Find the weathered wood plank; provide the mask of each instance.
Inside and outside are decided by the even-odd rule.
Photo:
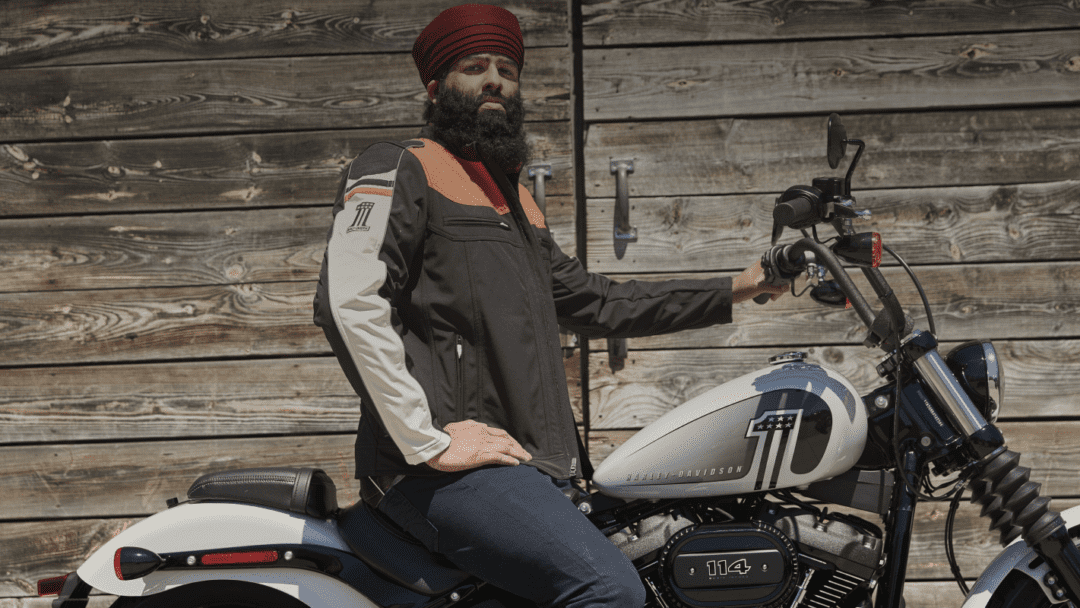
[[[387,54],[366,56],[330,56],[59,67],[12,70],[4,73],[5,87],[0,90],[0,127],[7,142],[39,140],[265,131],[291,131],[363,126],[369,127],[417,124],[427,96],[409,54]],[[521,82],[527,120],[566,120],[570,113],[570,53],[562,48],[536,49]]]
[[[998,425],[1004,434],[1010,449],[1022,454],[1021,464],[1032,469],[1031,480],[1042,485],[1041,494],[1047,496],[1080,496],[1080,448],[1075,439],[1080,429],[1080,421],[1056,421],[1052,422],[1003,422]],[[590,430],[588,447],[592,464],[598,465],[637,430]]]
[[[1080,328],[1075,311],[1080,302],[1080,265],[1075,262],[947,265],[915,268],[930,303],[940,340],[1067,338],[1080,336]],[[789,295],[762,307],[748,301],[734,306],[734,323],[685,332],[627,340],[630,349],[688,348],[808,344],[861,344],[868,330],[853,311],[828,308],[818,305],[808,297],[793,298]],[[881,269],[918,328],[927,328],[920,298],[905,272],[896,266]],[[714,273],[699,274],[639,275],[615,276],[618,280],[711,277]],[[874,307],[878,308],[872,291],[858,271],[851,275]],[[590,345],[593,350],[606,351],[606,342],[595,339]],[[737,262],[725,261],[740,269],[756,261],[752,258]]]
[[[397,141],[415,138],[420,128],[416,126],[369,129],[175,138],[167,139],[20,144],[0,146],[0,216],[30,216],[284,206],[327,205],[333,203],[341,170],[369,146],[380,141]],[[574,193],[570,126],[568,122],[541,122],[526,124],[535,159],[552,165],[553,176],[545,186],[548,196],[565,197]],[[521,181],[532,188],[532,182],[524,175]]]
[[[859,208],[873,211],[872,220],[856,222],[857,230],[880,232],[886,243],[910,264],[992,261],[1078,259],[1080,250],[1080,180],[1011,186],[983,186],[924,189],[879,190],[855,193]],[[730,259],[747,259],[769,248],[775,195],[735,195],[718,197],[633,198],[631,215],[639,238],[616,252],[612,237],[614,199],[588,199],[589,269],[595,272],[619,272],[631,267],[636,272],[693,271],[710,270]],[[884,258],[886,264],[895,263],[888,255]]]
[[[353,478],[355,433],[348,434],[262,438],[79,444],[0,447],[0,483],[5,499],[0,506],[0,519],[137,516],[162,511],[168,498],[184,496],[191,483],[202,474],[226,469],[265,466],[315,466],[323,469],[333,478],[337,487],[339,504],[351,505],[358,496],[358,486]]]
[[[162,214],[114,215],[0,220],[0,266],[5,271],[1,292],[166,286],[317,280],[332,216],[329,203],[321,207]],[[549,197],[546,217],[559,245],[572,256],[575,250],[574,213],[571,197]]]
[[[407,11],[394,0],[379,0],[361,5],[345,0],[252,0],[240,4],[223,0],[195,3],[155,3],[151,6],[137,0],[74,2],[31,1],[21,1],[0,16],[0,68],[35,65],[61,65],[166,60],[365,53],[395,51],[410,52],[417,36],[436,14],[456,3],[448,0],[412,0]],[[518,16],[526,46],[567,46],[569,30],[566,3],[558,0],[504,0],[497,3]]]
[[[0,294],[0,365],[71,363],[272,355],[329,354],[329,348],[321,331],[311,323],[311,304],[315,286],[311,281],[207,287],[48,292],[32,294]]]
[[[359,400],[334,357],[138,364],[0,369],[0,444],[50,443],[86,440],[168,438],[354,432],[360,415]],[[563,361],[572,400],[579,404],[581,391],[579,350]]]
[[[825,158],[826,116],[821,116],[590,124],[586,147],[586,185],[588,197],[614,197],[615,180],[610,171],[610,159],[634,159],[635,171],[629,178],[630,196],[664,196],[761,192],[780,192],[792,185],[809,183],[813,177],[844,174],[829,170]],[[981,185],[1022,184],[1076,179],[1075,167],[1080,165],[1080,107],[1047,108],[1034,109],[851,115],[842,117],[849,137],[865,140],[868,148],[853,178],[854,195],[870,189]],[[849,148],[848,163],[855,152]]]
[[[690,4],[676,0],[585,0],[582,4],[584,42],[585,46],[667,44],[678,42],[844,38],[868,36],[913,35],[1052,29],[1080,26],[1080,9],[1067,2],[1048,3],[1031,0],[1020,2],[988,2],[981,0],[941,0],[908,4],[804,1],[793,3],[774,0],[739,0],[727,2]]]
[[[1080,37],[1075,29],[1057,32],[991,33],[952,36],[663,47],[606,48],[583,51],[585,120],[622,120],[706,116],[746,116],[762,114],[871,111],[958,107],[972,108],[1009,104],[1069,103],[1080,99]]]
[[[28,299],[25,294],[0,294],[0,367],[45,364],[273,355],[329,354],[324,337],[311,322],[311,300],[315,286],[310,281],[199,287],[40,292]],[[920,277],[929,295],[942,340],[961,340],[976,336],[999,339],[1064,338],[1080,335],[1080,319],[1075,310],[1080,301],[1080,263],[1052,262],[1035,264],[941,266],[920,268]],[[628,341],[632,349],[767,345],[861,343],[867,331],[851,311],[824,309],[808,299],[783,298],[762,308],[749,302],[737,306],[734,324]],[[908,287],[906,275],[895,267],[884,271],[920,327],[922,314],[914,290]],[[598,340],[593,348],[603,349]]]
[[[698,349],[679,351],[633,351],[625,361],[625,367],[617,371],[611,370],[606,352],[590,354],[589,379],[591,429],[641,427],[688,400],[729,381],[767,366],[768,358],[782,352],[779,348]],[[1035,420],[1040,417],[1080,416],[1080,379],[1075,372],[1080,362],[1080,340],[1019,341],[994,341],[1005,375],[1006,394],[1001,416],[1005,419]],[[789,345],[782,350],[801,350],[808,353],[808,361],[834,369],[850,380],[860,394],[866,394],[886,383],[877,375],[875,367],[882,357],[881,352],[860,346],[830,346],[824,347]],[[958,342],[944,342],[939,349],[944,355]]]
[[[0,383],[4,388],[0,403],[0,444],[112,439],[231,435],[295,434],[355,431],[360,412],[359,401],[333,356],[317,358],[83,366],[51,368],[0,369]]]
[[[55,598],[51,597],[44,598],[34,597],[17,597],[15,598],[0,598],[0,608],[51,608],[52,602]],[[113,604],[118,596],[106,595],[91,595],[87,604],[87,608],[107,608]],[[35,585],[37,581],[33,581]]]

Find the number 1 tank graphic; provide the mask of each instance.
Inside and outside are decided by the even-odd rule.
[[[677,407],[637,433],[605,459],[595,472],[593,482],[606,492],[624,498],[669,498],[737,494],[799,486],[838,475],[852,468],[864,449],[867,432],[865,407],[851,383],[838,372],[799,360],[755,372],[721,385]]]

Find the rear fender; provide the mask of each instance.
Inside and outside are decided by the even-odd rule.
[[[1049,570],[1049,565],[1044,562],[1032,569],[1030,565],[1037,557],[1034,551],[1026,545],[1022,539],[1017,538],[1005,548],[999,556],[989,565],[976,582],[961,608],[984,608],[995,591],[1010,573],[1015,570],[1021,572],[1036,581],[1051,602],[1056,603],[1063,603],[1066,601],[1054,598],[1051,591],[1042,581]],[[1080,506],[1066,510],[1061,514],[1068,529],[1072,529],[1080,524]]]
[[[333,608],[352,606],[378,608],[376,604],[341,580],[310,571],[290,568],[191,570],[161,570],[136,580],[124,581],[116,576],[113,560],[116,549],[126,546],[143,548],[159,554],[272,544],[303,544],[323,546],[352,553],[338,532],[335,520],[322,520],[302,515],[254,505],[231,503],[185,503],[142,520],[114,537],[93,553],[76,572],[82,580],[100,591],[121,596],[143,596],[155,594],[177,586],[199,581],[234,580],[263,584],[295,597],[309,606]]]

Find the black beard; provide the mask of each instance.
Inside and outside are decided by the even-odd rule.
[[[427,102],[423,118],[432,125],[435,137],[443,143],[453,152],[466,158],[475,156],[469,150],[473,150],[491,159],[505,172],[517,171],[529,159],[530,150],[523,127],[524,121],[524,112],[522,99],[519,93],[511,97],[488,95],[472,98],[457,90],[441,85],[436,98],[438,103]],[[498,98],[506,112],[492,110],[480,111],[484,96]]]

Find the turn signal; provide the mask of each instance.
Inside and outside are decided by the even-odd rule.
[[[153,572],[162,566],[166,561],[152,551],[135,547],[121,547],[114,553],[114,568],[116,576],[120,580],[128,581],[140,578]]]
[[[71,573],[62,576],[43,579],[37,581],[37,592],[39,596],[57,595],[61,592],[66,581]]]
[[[844,261],[860,266],[867,266],[877,268],[881,263],[883,247],[880,234],[875,232],[870,232],[851,235],[842,235],[832,247],[833,252]]]

